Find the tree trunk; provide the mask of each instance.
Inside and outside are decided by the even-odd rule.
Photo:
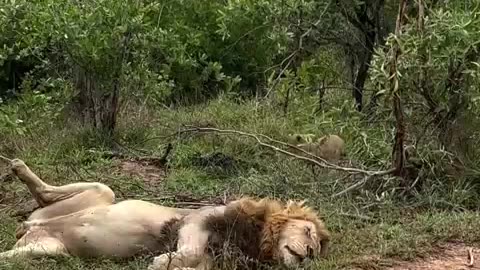
[[[368,76],[368,72],[370,67],[370,63],[373,57],[374,49],[377,39],[381,39],[384,37],[378,35],[383,35],[383,25],[378,25],[381,23],[384,10],[384,0],[374,0],[370,1],[365,1],[356,11],[356,20],[347,15],[347,19],[362,33],[362,42],[360,51],[362,51],[359,61],[359,65],[353,89],[353,97],[355,101],[356,108],[358,111],[362,111],[363,103],[363,95],[365,83]]]
[[[74,83],[75,87],[79,93],[77,97],[79,106],[77,111],[81,114],[84,124],[89,124],[105,135],[109,136],[113,135],[116,125],[119,106],[120,90],[120,80],[122,76],[123,65],[129,54],[129,43],[132,35],[130,31],[127,31],[122,39],[118,57],[116,62],[116,65],[112,66],[113,72],[102,76],[96,76],[97,72],[76,64],[74,71]]]
[[[395,140],[392,155],[392,159],[393,167],[396,169],[394,174],[401,177],[404,177],[406,172],[405,167],[405,157],[404,144],[406,131],[403,108],[399,90],[399,84],[397,66],[398,59],[401,52],[400,51],[399,45],[396,41],[392,46],[393,54],[390,66],[390,75],[391,81],[390,86],[390,90],[393,95],[393,108],[396,121],[396,127]],[[400,1],[398,15],[396,25],[395,34],[397,37],[401,35],[401,29],[407,1],[405,0]]]
[[[380,0],[377,7],[376,12],[376,17],[375,19],[376,23],[375,23],[377,35],[376,36],[376,43],[380,46],[384,46],[385,44],[385,39],[387,35],[387,29],[386,31],[387,26],[385,20],[385,2],[384,0]]]
[[[356,65],[355,58],[355,54],[353,46],[349,45],[346,45],[342,48],[344,48],[345,58],[345,64],[347,68],[348,72],[347,76],[348,75],[350,80],[349,82],[351,86],[355,85],[355,71]]]
[[[362,111],[363,101],[363,92],[365,83],[367,78],[371,60],[372,60],[376,34],[375,30],[372,30],[365,33],[365,48],[359,64],[360,64],[357,75],[355,79],[355,82],[353,90],[353,96],[355,100],[356,108],[358,111]]]
[[[290,96],[290,92],[291,88],[292,87],[288,86],[285,98],[285,100],[283,108],[283,112],[284,116],[287,116],[289,103]]]
[[[112,84],[103,83],[101,79],[97,78],[93,75],[80,67],[77,67],[75,71],[74,85],[79,92],[77,97],[78,101],[77,111],[80,115],[84,124],[89,124],[101,132],[107,135],[112,135],[115,129],[119,102],[119,83],[117,77]]]
[[[318,111],[322,110],[324,101],[324,97],[326,89],[326,86],[325,79],[323,79],[320,87],[317,92],[318,92],[318,103],[319,103],[317,111]]]

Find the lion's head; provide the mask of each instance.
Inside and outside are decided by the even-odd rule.
[[[285,204],[277,200],[267,199],[255,200],[251,198],[244,198],[234,202],[227,206],[227,216],[232,216],[233,211],[237,217],[241,216],[243,220],[247,219],[258,228],[258,242],[254,243],[258,246],[258,258],[262,261],[274,261],[282,263],[288,266],[293,266],[301,264],[307,258],[323,257],[327,254],[330,238],[330,234],[316,213],[312,208],[305,206],[305,201],[301,202],[290,201]]]

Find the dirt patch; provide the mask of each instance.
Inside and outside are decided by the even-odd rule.
[[[404,262],[398,261],[394,262],[393,266],[386,269],[391,270],[461,270],[480,269],[480,248],[466,245],[461,243],[449,243],[438,248],[438,250],[424,259],[420,259],[409,262]],[[473,265],[467,265],[470,263],[469,250],[473,256]]]
[[[148,161],[139,161],[125,160],[121,160],[119,166],[120,170],[127,175],[132,176],[136,176],[142,178],[146,184],[153,186],[158,185],[165,177],[165,170],[157,166]]]

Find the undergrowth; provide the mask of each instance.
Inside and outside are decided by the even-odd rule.
[[[332,198],[333,194],[338,193],[360,179],[337,172],[317,168],[260,146],[250,138],[233,135],[222,135],[214,133],[181,132],[191,126],[236,130],[267,135],[277,140],[286,141],[290,133],[339,134],[345,139],[348,161],[345,165],[379,170],[388,168],[393,136],[392,127],[384,124],[363,122],[350,103],[340,103],[337,108],[324,113],[312,114],[313,103],[293,104],[286,116],[278,112],[277,105],[252,101],[238,102],[223,96],[206,104],[173,109],[163,108],[138,108],[130,104],[122,111],[116,137],[106,139],[87,128],[60,118],[31,114],[27,116],[21,102],[6,108],[19,129],[3,128],[0,137],[0,154],[23,159],[42,178],[52,184],[58,185],[80,181],[99,181],[110,185],[120,200],[132,198],[143,199],[166,205],[175,204],[175,196],[184,196],[198,200],[211,200],[246,195],[306,199],[319,210],[333,236],[331,254],[326,260],[312,263],[311,269],[351,269],[356,266],[366,269],[379,266],[392,259],[409,259],[428,253],[436,244],[456,240],[472,243],[480,240],[476,228],[480,227],[480,219],[473,206],[478,200],[473,183],[460,179],[455,183],[444,182],[447,178],[431,179],[425,178],[423,192],[412,193],[406,198],[398,195],[394,178],[372,179],[373,183],[340,197]],[[169,142],[173,145],[163,179],[155,186],[138,176],[126,175],[121,169],[119,160],[106,157],[101,153],[115,145],[117,150],[152,156],[161,156]],[[38,260],[0,262],[0,269],[145,269],[152,257],[116,262],[105,260],[86,260],[74,258],[45,258]],[[30,197],[25,187],[15,179],[1,184],[0,249],[7,250],[15,243],[14,233],[17,220],[12,214]],[[380,260],[369,259],[370,255],[380,256]],[[0,172],[5,172],[6,167],[0,167]]]

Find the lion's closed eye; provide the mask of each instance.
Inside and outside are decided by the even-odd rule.
[[[307,227],[304,228],[305,232],[305,234],[308,236],[306,237],[312,238],[311,229],[311,228],[307,226]]]

